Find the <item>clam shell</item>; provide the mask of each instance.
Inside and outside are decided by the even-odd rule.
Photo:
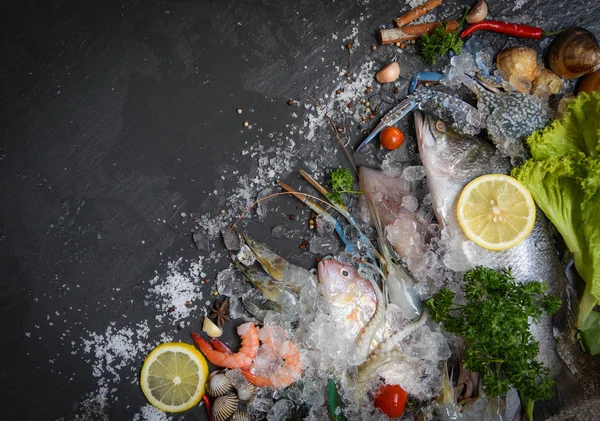
[[[238,407],[239,400],[237,396],[233,393],[229,393],[227,394],[216,398],[213,404],[213,415],[214,421],[224,421],[230,418],[236,411]]]
[[[229,420],[230,421],[251,421],[250,415],[245,411],[238,409],[233,414]]]
[[[552,42],[549,52],[549,64],[552,71],[561,77],[568,79],[573,79],[596,70],[600,67],[600,47],[594,35],[590,32],[582,28],[575,27],[568,29],[562,33]]]
[[[579,92],[585,92],[589,94],[593,91],[600,93],[600,70],[596,71],[588,74],[583,77],[580,82],[579,87]]]
[[[245,382],[243,386],[237,389],[237,393],[238,397],[241,401],[249,401],[253,399],[256,394],[256,387],[249,383],[250,382]]]
[[[206,386],[206,390],[207,394],[213,397],[219,397],[225,395],[233,390],[233,386],[231,382],[222,371],[213,371],[209,376]]]

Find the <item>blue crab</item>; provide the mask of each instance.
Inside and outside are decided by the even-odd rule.
[[[524,144],[525,138],[534,131],[544,127],[550,122],[551,112],[546,103],[534,96],[512,90],[508,83],[497,76],[491,75],[483,63],[472,53],[466,52],[473,60],[473,66],[479,69],[477,73],[471,72],[462,74],[458,81],[477,97],[477,109],[456,97],[424,87],[415,90],[419,82],[439,82],[443,84],[448,80],[447,75],[431,72],[419,73],[411,82],[408,96],[384,116],[376,127],[356,149],[358,151],[371,141],[380,131],[401,119],[413,109],[417,108],[433,115],[451,125],[457,130],[466,134],[477,134],[482,128],[486,128],[488,135],[500,151],[511,158],[514,164],[520,163],[529,156]]]

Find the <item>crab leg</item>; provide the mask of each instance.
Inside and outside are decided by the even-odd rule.
[[[440,82],[444,76],[443,74],[436,72],[421,72],[414,76],[410,83],[408,93],[411,94],[414,92],[419,82]]]
[[[380,122],[361,144],[354,150],[357,152],[373,140],[384,128],[392,125],[401,119],[405,116],[418,105],[418,101],[410,95],[393,108],[382,118]]]

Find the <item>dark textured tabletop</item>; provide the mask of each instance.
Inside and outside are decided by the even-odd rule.
[[[374,70],[398,54],[395,46],[373,48],[376,30],[419,2],[413,1],[175,1],[26,1],[5,2],[0,8],[2,38],[0,134],[0,358],[1,420],[162,420],[150,409],[136,381],[146,352],[164,340],[189,340],[189,328],[199,329],[205,311],[213,305],[216,274],[229,264],[218,233],[224,225],[232,224],[253,200],[272,191],[277,179],[285,179],[297,186],[303,183],[294,171],[303,167],[319,173],[345,162],[325,119],[308,94],[325,105],[341,126],[337,128],[354,144],[363,136],[351,116],[331,100],[337,89],[344,88],[346,102],[359,101],[365,84],[371,84]],[[309,212],[291,198],[277,197],[245,217],[240,226],[270,244],[288,258],[307,267],[314,267],[314,255],[298,248],[306,237]],[[595,0],[545,1],[510,0],[506,2],[489,1],[491,17],[538,25],[551,31],[579,21],[600,37],[600,8]],[[460,17],[462,6],[453,1],[443,5],[433,15],[439,18]],[[518,43],[547,47],[547,42],[512,40],[504,36],[494,41],[499,48]],[[173,419],[204,420],[204,409],[198,408]],[[271,239],[271,228],[280,224],[291,231]],[[190,233],[198,231],[199,250]]]

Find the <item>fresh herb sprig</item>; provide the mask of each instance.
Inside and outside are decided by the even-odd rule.
[[[341,194],[345,193],[354,194],[362,194],[362,192],[353,190],[354,180],[353,176],[347,168],[339,168],[331,172],[330,182],[331,184],[331,192],[327,195],[327,199],[332,203],[343,204]]]
[[[465,42],[460,38],[459,34],[468,13],[469,9],[467,9],[456,30],[449,32],[446,29],[446,23],[444,23],[433,30],[431,34],[424,34],[418,39],[419,52],[422,57],[431,65],[435,64],[437,59],[452,51],[457,55],[461,53]]]
[[[535,359],[539,351],[539,346],[530,332],[528,320],[539,321],[543,311],[551,315],[558,310],[561,304],[558,298],[545,293],[547,286],[544,282],[515,283],[510,270],[499,271],[487,268],[478,267],[465,274],[465,295],[467,302],[463,304],[456,303],[454,293],[446,288],[426,302],[435,321],[442,322],[449,332],[460,335],[466,340],[467,346],[464,357],[464,364],[468,370],[480,373],[483,385],[488,396],[495,397],[507,392],[511,386],[518,390],[529,420],[533,418],[533,406],[535,401],[547,399],[552,396],[553,381],[549,375],[549,370]]]

